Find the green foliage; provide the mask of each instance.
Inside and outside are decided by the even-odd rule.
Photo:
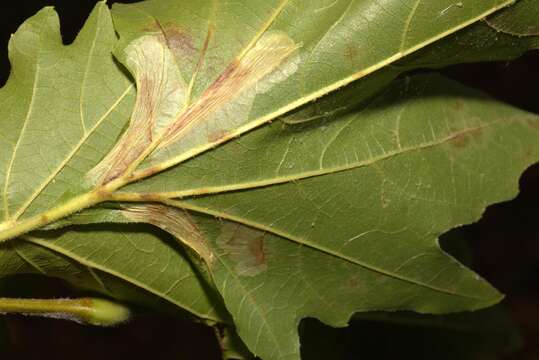
[[[539,116],[520,110],[435,74],[407,75],[412,69],[435,69],[456,63],[511,59],[539,46],[539,35],[532,20],[539,8],[533,1],[499,1],[392,2],[384,7],[372,0],[209,1],[150,0],[130,5],[115,5],[111,12],[103,2],[97,5],[73,45],[62,45],[56,13],[48,7],[24,23],[10,41],[11,76],[0,92],[0,241],[0,277],[31,272],[61,278],[83,291],[98,292],[117,300],[163,308],[162,299],[208,323],[227,325],[219,333],[225,357],[244,358],[249,351],[264,359],[297,359],[301,356],[298,329],[301,319],[312,317],[334,327],[345,327],[354,314],[371,311],[408,310],[420,313],[439,314],[480,309],[498,303],[503,296],[488,283],[438,247],[438,236],[452,228],[477,221],[487,205],[515,197],[520,173],[539,159]]]

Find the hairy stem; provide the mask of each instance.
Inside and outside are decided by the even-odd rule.
[[[120,188],[132,182],[138,181],[140,178],[133,178],[132,173],[132,168],[121,176],[106,184],[98,187],[89,192],[73,198],[65,203],[30,218],[18,221],[8,221],[0,224],[0,243],[12,239],[29,232],[35,230],[80,211],[108,200],[118,201],[125,200],[120,197],[115,196],[114,192]],[[160,198],[157,194],[154,199],[151,195],[142,196],[136,196],[126,201],[159,201]],[[153,174],[146,174],[147,177]]]
[[[32,299],[10,298],[0,298],[0,313],[9,314],[19,314],[48,317],[59,318],[93,325],[104,326],[110,326],[119,324],[129,319],[130,315],[129,309],[122,305],[108,300],[95,298],[63,299]]]
[[[63,204],[32,217],[22,220],[0,224],[0,242],[8,240],[24,234],[28,232],[42,227],[76,212],[92,206],[107,200],[109,196],[107,192],[100,189],[95,190],[74,198]]]

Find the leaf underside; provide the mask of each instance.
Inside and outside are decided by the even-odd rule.
[[[436,68],[455,63],[513,58],[538,45],[536,32],[506,28],[509,17],[526,17],[534,6],[523,0],[491,20],[457,31],[504,7],[512,1],[428,2],[394,2],[384,5],[371,1],[243,1],[233,2],[152,0],[130,5],[114,5],[111,16],[105,3],[98,4],[73,45],[62,45],[56,13],[47,7],[21,26],[10,42],[11,78],[0,91],[0,189],[2,195],[0,232],[73,203],[86,194],[95,194],[102,203],[85,211],[81,205],[76,214],[48,227],[61,229],[33,232],[0,245],[0,276],[35,272],[66,279],[77,286],[127,301],[151,304],[152,296],[165,300],[209,322],[234,322],[235,329],[252,353],[265,359],[298,359],[300,353],[298,323],[310,316],[336,327],[346,326],[353,313],[377,310],[411,310],[423,313],[444,313],[479,309],[499,302],[502,294],[440,249],[436,239],[448,229],[478,220],[487,205],[515,197],[520,173],[539,159],[539,118],[436,75],[418,75],[394,80],[400,73],[417,68]]]

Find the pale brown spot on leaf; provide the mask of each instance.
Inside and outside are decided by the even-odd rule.
[[[529,126],[537,130],[539,130],[539,121],[536,119],[528,119],[527,122]]]
[[[211,142],[216,142],[226,137],[226,136],[230,133],[224,130],[216,130],[218,131],[214,131],[208,134],[208,141]]]
[[[450,139],[450,142],[454,147],[459,148],[463,148],[468,145],[470,139],[477,138],[482,134],[482,128],[475,128],[457,134]]]
[[[161,24],[158,20],[157,20],[142,30],[146,32],[150,32],[161,33],[164,37],[168,47],[173,52],[175,56],[188,57],[194,57],[198,55],[198,50],[194,43],[193,38],[187,30],[179,26],[172,24]]]
[[[192,37],[185,31],[179,27],[165,27],[164,32],[168,44],[173,53],[177,56],[190,57],[188,58],[194,57],[198,54],[198,50],[194,44]]]
[[[464,109],[464,104],[463,100],[459,99],[455,101],[450,105],[458,112],[462,112]]]
[[[267,251],[264,245],[264,233],[260,231],[244,226],[227,222],[222,226],[220,235],[217,240],[217,244],[222,251],[223,249],[223,255],[230,258],[235,264],[234,270],[238,275],[245,276],[255,276],[267,270]]]
[[[214,256],[208,245],[206,240],[194,222],[186,211],[181,209],[159,204],[150,204],[146,205],[132,206],[121,211],[127,218],[134,221],[148,223],[156,226],[171,234],[194,251],[211,267],[214,260]]]
[[[359,53],[359,49],[356,46],[349,44],[345,46],[344,53],[345,58],[349,61],[351,65],[355,65],[357,61],[357,57]]]
[[[462,148],[466,146],[468,142],[468,138],[466,134],[459,134],[451,139],[450,141],[453,146],[457,148]]]
[[[260,236],[255,238],[248,242],[247,249],[248,247],[248,252],[249,252],[253,259],[253,264],[256,266],[260,266],[266,263],[266,260],[264,250],[264,246],[263,235]]]

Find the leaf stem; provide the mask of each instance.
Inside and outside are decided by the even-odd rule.
[[[117,189],[139,179],[132,179],[131,170],[118,178],[89,192],[73,198],[63,204],[27,219],[21,220],[13,220],[0,223],[0,243],[14,238],[47,225],[77,212],[105,201],[112,200],[118,201],[113,194]],[[147,196],[145,200],[152,201],[151,196]],[[144,196],[140,196],[138,201],[141,201]],[[152,174],[144,174],[148,176]]]
[[[124,322],[130,318],[130,312],[128,308],[118,303],[103,299],[95,298],[61,299],[32,299],[10,298],[0,298],[0,313],[9,314],[19,314],[57,318],[88,324],[100,326],[112,326]]]
[[[57,207],[53,208],[38,215],[22,220],[0,224],[0,243],[7,240],[11,239],[36,229],[42,227],[76,212],[89,207],[95,205],[108,199],[109,193],[101,187],[92,191],[84,194],[80,196],[76,197]]]

